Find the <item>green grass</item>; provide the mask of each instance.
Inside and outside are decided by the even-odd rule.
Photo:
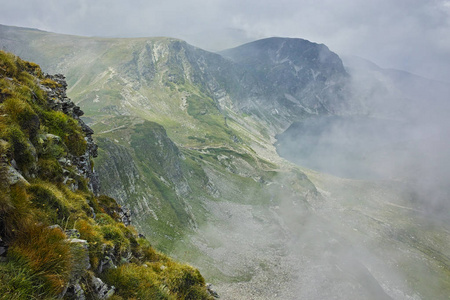
[[[92,298],[89,276],[100,276],[108,285],[117,284],[117,299],[129,297],[133,292],[143,299],[154,292],[154,287],[147,284],[150,274],[144,264],[165,265],[158,272],[157,294],[170,299],[209,299],[203,279],[196,269],[178,263],[154,250],[150,243],[138,237],[137,231],[131,226],[126,226],[121,222],[119,214],[121,208],[114,199],[105,196],[95,197],[87,188],[87,181],[73,166],[61,165],[57,159],[84,154],[86,149],[85,137],[77,121],[61,112],[52,111],[48,106],[45,92],[39,89],[39,83],[51,88],[57,87],[56,83],[43,77],[39,67],[0,50],[0,237],[8,245],[7,262],[0,262],[0,299],[55,299],[66,288],[71,280],[80,279],[88,298]],[[12,185],[8,183],[7,169],[14,159],[25,179]],[[97,268],[104,256],[112,256],[118,268],[110,271],[111,275],[97,273]],[[78,229],[81,239],[88,241],[86,250],[82,244],[70,242],[63,229]],[[173,190],[163,188],[160,181],[154,181],[163,198],[173,197]],[[76,180],[78,184],[70,187],[63,182],[67,174],[71,178],[67,183]],[[182,209],[176,207],[176,202],[170,203],[181,216]],[[91,272],[83,262],[87,259],[89,255]],[[151,128],[165,134],[161,128]],[[5,76],[13,79],[5,81]],[[146,142],[138,139],[140,144]]]

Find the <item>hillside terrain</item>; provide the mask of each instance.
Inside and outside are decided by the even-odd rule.
[[[0,299],[130,299],[212,299],[198,270],[187,265],[183,265],[154,250],[150,243],[130,225],[130,213],[106,195],[98,196],[98,179],[93,167],[93,159],[97,154],[97,148],[92,139],[92,130],[79,118],[83,113],[65,94],[66,84],[62,75],[44,75],[38,65],[0,51],[0,184]]]
[[[222,299],[445,299],[450,292],[449,227],[447,222],[431,221],[406,182],[401,180],[360,178],[345,179],[308,170],[281,158],[274,145],[278,134],[300,122],[331,117],[345,120],[372,115],[385,118],[395,110],[381,111],[371,100],[367,90],[354,88],[355,78],[339,57],[325,46],[298,39],[270,38],[218,53],[210,53],[173,38],[143,38],[129,39],[91,38],[61,35],[36,30],[0,26],[0,46],[23,57],[38,62],[46,72],[63,73],[67,76],[68,94],[85,113],[82,118],[96,133],[94,138],[99,147],[95,167],[100,179],[100,192],[117,199],[120,204],[130,210],[135,227],[151,240],[155,248],[197,266],[208,281],[213,281]]]

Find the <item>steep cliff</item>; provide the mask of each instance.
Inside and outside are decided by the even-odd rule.
[[[46,299],[53,298],[76,299],[120,299],[132,297],[143,299],[208,299],[212,298],[199,271],[190,266],[177,263],[153,249],[148,241],[136,232],[130,224],[130,212],[118,205],[114,199],[104,196],[98,196],[99,186],[92,159],[97,155],[97,147],[92,138],[93,131],[79,118],[83,113],[66,95],[66,83],[62,75],[44,75],[38,65],[23,60],[11,54],[0,51],[0,183],[0,294],[3,299]]]
[[[338,55],[328,49],[325,45],[313,43],[303,39],[283,38],[269,38],[249,43],[238,47],[220,52],[224,56],[229,58],[236,64],[241,94],[236,103],[243,110],[267,120],[269,124],[282,122],[280,127],[284,129],[286,125],[310,115],[330,115],[355,113],[360,108],[352,101],[349,86],[349,77]]]
[[[28,29],[0,26],[0,46],[40,62],[47,72],[62,72],[67,75],[68,95],[87,113],[81,118],[94,129],[99,146],[96,167],[103,185],[101,192],[113,196],[133,214],[133,221],[157,248],[198,266],[204,275],[211,279],[224,296],[233,299],[326,299],[330,298],[363,299],[393,298],[398,299],[444,299],[449,293],[448,226],[424,218],[408,187],[397,181],[369,181],[342,179],[307,170],[288,163],[278,156],[274,148],[275,136],[295,121],[311,121],[317,117],[359,113],[359,100],[365,113],[384,113],[370,110],[372,87],[361,80],[355,97],[347,98],[348,84],[355,84],[354,73],[347,74],[339,58],[324,46],[297,39],[270,39],[245,45],[222,55],[204,51],[174,38],[151,38],[121,39],[68,36]],[[392,83],[383,79],[380,83],[381,88]],[[415,172],[427,180],[434,178]]]

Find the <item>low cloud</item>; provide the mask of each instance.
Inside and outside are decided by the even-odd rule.
[[[357,0],[335,1],[328,0],[319,2],[307,0],[298,1],[290,0],[276,1],[226,1],[222,0],[200,1],[143,1],[139,0],[126,2],[100,0],[95,2],[79,0],[37,2],[33,0],[15,1],[0,0],[2,8],[0,18],[4,24],[37,28],[54,32],[90,36],[132,37],[143,36],[169,36],[184,39],[198,46],[211,50],[218,50],[256,39],[273,36],[298,37],[325,44],[339,54],[345,53],[358,55],[372,60],[385,67],[392,67],[405,70],[436,79],[445,80],[450,77],[448,65],[450,61],[450,43],[448,37],[450,33],[450,2],[445,0],[381,1],[363,3]]]

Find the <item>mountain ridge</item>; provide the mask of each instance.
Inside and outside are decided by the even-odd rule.
[[[204,276],[217,284],[218,291],[232,299],[251,297],[295,299],[299,297],[321,299],[336,295],[346,298],[374,298],[386,292],[392,298],[435,298],[443,295],[449,289],[442,280],[446,278],[445,226],[441,229],[434,227],[415,212],[412,197],[402,182],[376,182],[335,178],[296,166],[279,157],[274,146],[276,133],[282,132],[295,120],[305,120],[314,115],[368,113],[363,104],[370,104],[366,91],[351,98],[344,87],[354,79],[342,73],[330,90],[336,89],[338,97],[322,92],[327,80],[314,82],[314,74],[325,69],[296,75],[295,68],[287,62],[260,61],[269,68],[282,68],[279,91],[289,92],[278,95],[266,93],[259,79],[272,85],[277,80],[269,80],[265,73],[256,71],[175,40],[163,39],[88,39],[48,34],[45,41],[29,32],[22,32],[13,40],[18,50],[41,59],[47,67],[66,71],[70,96],[85,112],[84,120],[98,133],[99,157],[96,161],[96,169],[112,182],[102,182],[104,187],[112,187],[118,201],[132,211],[136,227],[152,240],[155,247],[198,266]],[[307,85],[299,85],[295,75],[306,76]],[[322,95],[327,109],[322,109],[315,95]],[[340,97],[353,108],[339,107]],[[164,167],[165,163],[176,165],[176,170]],[[6,38],[12,37],[1,32],[0,43]],[[433,250],[442,260],[433,259]],[[420,245],[433,245],[430,251]],[[423,268],[429,276],[420,276]],[[328,283],[322,284],[325,275]]]

